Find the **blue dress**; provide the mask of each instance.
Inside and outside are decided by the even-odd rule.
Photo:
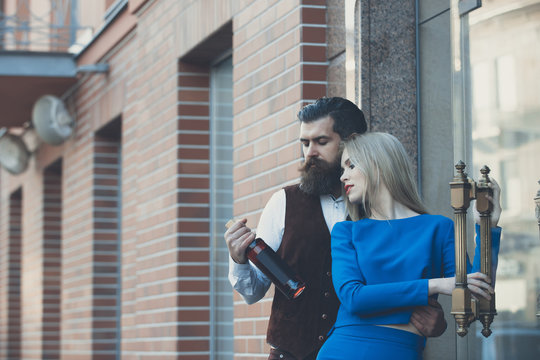
[[[421,359],[425,338],[409,332],[375,325],[408,324],[414,307],[428,304],[428,282],[429,278],[451,277],[455,274],[454,222],[443,216],[425,214],[407,218],[388,220],[361,219],[355,222],[347,221],[336,224],[332,231],[332,276],[335,289],[341,304],[335,325],[317,358],[321,360],[338,359]],[[498,256],[501,228],[492,228],[493,259],[495,264]],[[473,265],[467,260],[468,273],[478,271],[480,264],[480,251],[477,245]]]

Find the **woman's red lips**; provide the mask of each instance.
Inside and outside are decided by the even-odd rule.
[[[345,185],[344,188],[347,196],[349,194],[350,190],[353,186],[354,185],[347,184],[349,185]]]

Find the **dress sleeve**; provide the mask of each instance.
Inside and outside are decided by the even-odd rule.
[[[495,276],[498,263],[498,258],[500,247],[501,234],[502,230],[499,226],[491,229],[492,243],[492,269],[493,279],[492,284],[494,284]],[[475,253],[473,261],[472,270],[467,272],[476,272],[480,271],[480,260],[481,256],[480,249],[480,226],[477,224],[475,224],[475,234],[476,232],[475,241]]]
[[[333,283],[338,297],[344,307],[351,313],[359,315],[370,315],[403,307],[408,307],[420,305],[427,305],[428,297],[428,279],[424,279],[390,283],[384,283],[369,285],[367,284],[357,260],[356,253],[352,240],[353,222],[340,222],[335,225],[332,231],[331,245],[332,249],[332,265]]]

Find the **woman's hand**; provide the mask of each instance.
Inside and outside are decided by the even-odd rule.
[[[481,272],[478,272],[467,275],[467,284],[474,297],[482,297],[488,300],[490,300],[494,290],[490,283],[491,283],[491,279]],[[439,294],[451,295],[453,290],[455,287],[455,276],[450,278],[444,278],[430,279],[428,283],[428,295]]]
[[[487,196],[487,198],[493,205],[493,210],[491,214],[491,223],[492,227],[496,227],[500,218],[502,210],[500,203],[500,198],[501,190],[497,182],[494,178],[490,177],[490,183],[487,184],[493,191],[493,196]],[[480,214],[476,208],[476,206],[473,206],[474,219],[477,224],[480,224]]]
[[[470,289],[474,297],[478,298],[481,297],[485,298],[487,300],[491,300],[491,295],[494,294],[494,289],[490,284],[491,280],[488,276],[480,272],[475,272],[477,273],[468,274],[467,277],[468,288]]]

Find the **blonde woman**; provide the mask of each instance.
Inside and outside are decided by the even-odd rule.
[[[348,200],[349,212],[353,221],[347,221],[336,224],[332,230],[331,239],[333,284],[341,304],[336,322],[317,358],[321,360],[338,359],[421,359],[426,338],[409,322],[414,307],[427,304],[429,298],[442,294],[450,295],[454,287],[454,225],[452,220],[442,216],[428,214],[420,199],[407,155],[402,145],[394,136],[384,133],[368,133],[361,135],[355,135],[345,141],[341,162],[343,173],[341,177]],[[468,284],[474,295],[489,299],[493,291],[491,279],[476,270],[479,266],[479,256],[475,256],[474,267],[468,262]],[[494,180],[492,187],[494,191],[492,223],[496,227],[500,214],[499,197],[500,189]],[[494,259],[497,259],[500,240],[501,228],[492,228]]]

